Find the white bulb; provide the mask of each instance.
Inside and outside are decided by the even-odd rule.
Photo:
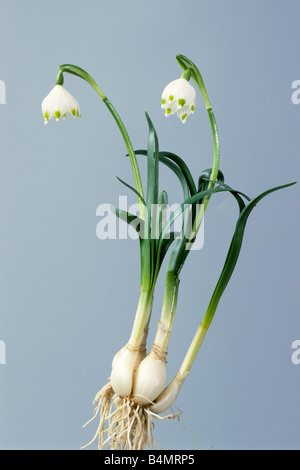
[[[176,399],[183,383],[176,375],[173,379],[168,385],[160,394],[155,401],[154,404],[149,407],[150,411],[157,414],[162,413],[168,410],[172,406]]]
[[[133,377],[134,372],[141,361],[145,356],[145,350],[133,350],[126,345],[116,354],[113,360],[112,367],[111,378],[110,378],[112,387],[115,393],[120,396],[128,396],[132,393]]]
[[[166,367],[166,362],[165,358],[161,358],[150,352],[140,364],[136,371],[134,380],[133,393],[135,400],[142,405],[146,405],[153,402],[163,389],[165,385],[167,376]]]

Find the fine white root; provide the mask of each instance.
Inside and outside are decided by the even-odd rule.
[[[99,425],[93,438],[89,443],[82,447],[84,450],[98,439],[98,451],[107,448],[113,450],[142,450],[148,447],[152,451],[156,445],[159,449],[160,447],[153,439],[154,418],[159,420],[179,418],[179,414],[165,414],[161,416],[151,411],[148,406],[142,405],[136,402],[132,396],[122,397],[115,394],[109,381],[97,394],[94,400],[95,407],[93,416],[84,426],[84,427],[97,417],[97,415],[100,415]]]

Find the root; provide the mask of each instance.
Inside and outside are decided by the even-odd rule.
[[[163,416],[158,415],[150,411],[148,406],[144,406],[136,403],[132,397],[118,397],[114,392],[109,381],[97,394],[92,404],[96,404],[93,417],[83,426],[85,427],[99,415],[100,415],[99,425],[93,438],[89,443],[82,447],[84,450],[98,439],[98,450],[102,450],[105,447],[112,450],[143,450],[148,446],[151,451],[156,446],[161,449],[161,447],[154,441],[153,437],[154,419],[170,419],[179,418],[179,414],[167,414]]]

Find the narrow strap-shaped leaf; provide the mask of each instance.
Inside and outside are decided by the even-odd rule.
[[[147,162],[148,166],[147,169],[147,194],[146,201],[148,206],[151,206],[153,204],[157,204],[158,200],[158,164],[159,160],[158,143],[157,133],[156,132],[152,122],[148,114],[145,112],[147,120],[149,129],[148,143],[147,154]]]
[[[203,180],[205,180],[208,182],[213,182],[213,183],[225,188],[234,196],[238,203],[240,212],[244,209],[246,205],[244,201],[241,196],[243,196],[246,200],[251,201],[250,197],[249,197],[245,194],[241,192],[238,193],[235,191],[228,185],[224,183],[219,181],[220,180],[215,181],[211,180],[208,178],[203,178]]]
[[[168,221],[165,225],[159,239],[157,247],[157,263],[155,277],[156,279],[162,260],[161,258],[162,248],[165,247],[163,240],[166,238],[168,231],[176,219],[176,218],[180,216],[185,209],[190,205],[191,205],[205,197],[205,196],[215,194],[213,193],[228,191],[227,189],[223,188],[211,188],[213,189],[208,189],[204,191],[197,193],[183,202],[171,215]],[[183,239],[179,242],[183,243]]]
[[[190,194],[191,192],[191,196],[197,192],[195,185],[194,188],[194,192],[193,194],[190,190],[190,186],[187,180],[187,179],[181,170],[176,164],[169,160],[169,158],[165,156],[165,152],[159,152],[159,161],[160,161],[167,166],[175,173],[179,180],[182,186],[185,200]],[[140,150],[135,150],[136,155],[147,155],[147,151],[139,149]]]
[[[165,225],[161,238],[164,238],[165,234],[170,227],[174,222],[177,217],[185,210],[188,205],[191,205],[207,196],[209,196],[215,193],[229,191],[229,189],[220,187],[215,187],[217,188],[206,189],[208,190],[201,191],[192,196],[183,202],[174,212],[171,216],[167,224]],[[230,189],[230,191],[235,191],[235,190]]]
[[[232,188],[233,192],[237,192],[235,190],[228,185],[223,182],[224,181],[216,180],[212,180],[208,178],[202,178],[204,179],[208,182],[214,182],[212,183],[217,184],[226,188],[230,191]],[[238,194],[242,196],[249,202],[251,201],[251,198],[243,192],[239,191]]]
[[[279,186],[270,189],[262,193],[253,199],[251,201],[242,211],[237,221],[235,230],[227,255],[222,271],[214,291],[204,318],[202,324],[205,329],[209,327],[214,315],[220,299],[230,279],[236,265],[240,252],[242,244],[245,227],[249,216],[254,207],[266,196],[271,193],[278,190],[288,187],[296,183],[291,183]]]
[[[165,151],[160,151],[159,155],[161,156],[159,157],[163,156],[171,160],[177,164],[181,170],[186,180],[190,190],[191,195],[194,195],[197,191],[197,189],[194,180],[190,171],[187,165],[182,158],[175,154],[171,152]]]
[[[143,287],[146,291],[150,288],[155,270],[156,256],[156,240],[151,238],[151,214],[153,205],[157,205],[158,201],[159,171],[159,159],[158,140],[156,132],[152,122],[148,114],[145,112],[149,130],[147,153],[147,185],[146,208],[145,220],[144,249],[144,260]]]
[[[168,222],[165,226],[160,238],[158,246],[158,257],[159,259],[163,243],[162,239],[163,240],[167,231],[172,225],[177,217],[184,211],[187,206],[201,200],[205,197],[220,192],[229,192],[233,194],[240,194],[240,191],[235,190],[229,187],[217,187],[205,190],[200,192],[186,200],[182,205],[177,208],[171,216]],[[176,273],[176,275],[179,275],[181,269],[184,263],[184,262],[190,251],[186,249],[186,245],[191,242],[185,238],[184,239],[178,240],[174,249],[172,252],[168,265],[168,269]],[[256,198],[253,206],[258,202]],[[240,209],[242,208],[238,200]],[[248,207],[247,205],[244,210]]]
[[[132,227],[139,233],[143,230],[144,222],[141,218],[126,211],[115,207],[116,206],[111,206],[112,212],[120,219],[124,221],[130,225]]]
[[[169,152],[159,152],[159,160],[173,171],[179,180],[182,186],[185,201],[190,196],[197,192],[195,184],[187,166],[185,164],[181,158],[176,155]],[[147,151],[140,149],[135,151],[136,155],[147,155]],[[181,166],[178,165],[178,162],[182,162],[180,164]]]
[[[177,238],[182,236],[182,232],[180,232],[170,231],[169,236],[168,238],[164,238],[162,241],[160,253],[160,261],[159,265],[161,266],[162,263],[171,245]],[[157,271],[156,276],[158,273]]]
[[[145,207],[146,205],[146,203],[144,199],[143,198],[136,189],[129,184],[122,180],[121,178],[117,177],[118,180],[124,185],[130,189],[136,194],[137,194],[140,199],[144,205]]]
[[[168,203],[168,196],[167,191],[163,190],[162,191],[160,195],[158,203],[160,210],[158,216],[158,225],[161,231],[164,224],[163,215],[163,211],[166,205],[167,207]]]
[[[209,168],[202,171],[198,179],[198,192],[202,190],[207,189],[210,181],[213,182],[211,179],[212,168]],[[216,177],[215,180],[218,184],[223,183],[225,179],[224,176],[223,172],[219,169]]]
[[[167,193],[164,189],[160,195],[158,200],[158,204],[154,206],[153,207],[151,231],[151,237],[157,241],[165,223],[165,212],[167,208],[168,202],[168,197]]]

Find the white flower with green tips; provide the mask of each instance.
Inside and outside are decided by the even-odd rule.
[[[196,92],[192,85],[184,78],[180,78],[173,81],[166,86],[162,94],[162,99],[161,106],[165,111],[165,116],[169,117],[168,116],[172,114],[176,113],[184,124],[189,114],[194,113],[195,108],[196,104]]]
[[[56,84],[49,94],[45,98],[42,103],[42,110],[46,125],[51,118],[55,117],[58,122],[61,116],[64,120],[66,116],[69,112],[73,117],[80,117],[80,110],[79,105],[76,99],[60,84]]]

